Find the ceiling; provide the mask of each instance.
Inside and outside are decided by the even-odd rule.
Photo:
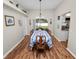
[[[31,10],[39,9],[40,7],[40,5],[39,0],[13,0],[15,1],[21,5],[26,9]],[[41,7],[43,9],[53,9],[60,4],[63,0],[42,0],[41,4],[42,2]]]

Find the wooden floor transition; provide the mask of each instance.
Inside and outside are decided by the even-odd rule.
[[[29,36],[25,36],[25,37],[21,43],[8,55],[7,56],[5,59],[75,59],[62,45],[60,42],[57,42],[59,41],[52,36],[53,42],[53,46],[51,50],[50,51],[46,51],[46,56],[44,57],[43,55],[45,54],[39,54],[37,58],[36,56],[36,52],[30,51],[28,47],[29,41],[30,36],[29,38]]]

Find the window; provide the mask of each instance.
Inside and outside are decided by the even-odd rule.
[[[48,27],[48,23],[47,19],[36,19],[35,28],[38,29],[47,29]]]

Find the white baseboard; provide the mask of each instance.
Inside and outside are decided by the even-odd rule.
[[[56,39],[60,42],[62,41],[57,37],[57,36],[53,34]]]
[[[72,52],[71,52],[69,48],[66,48],[66,49],[72,56],[76,58],[76,55]],[[55,39],[56,38],[60,43],[61,41],[58,37],[54,35]]]
[[[59,42],[63,41],[67,41],[65,40],[61,40],[55,35],[53,35]]]
[[[15,48],[23,39],[25,37],[22,37],[20,41],[13,46],[8,52],[4,54],[3,59]]]
[[[71,52],[69,48],[66,48],[66,49],[72,56],[76,58],[76,55],[72,52]]]
[[[53,32],[51,30],[51,35],[54,36]]]

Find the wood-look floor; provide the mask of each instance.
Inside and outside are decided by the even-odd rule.
[[[66,48],[67,48],[67,44],[69,44],[65,41],[61,41],[62,46]]]
[[[53,46],[50,51],[46,51],[46,54],[44,58],[44,54],[42,53],[38,55],[38,57],[36,57],[36,52],[35,51],[34,52],[29,50],[28,45],[29,44],[29,36],[26,36],[24,40],[23,43],[20,44],[24,44],[23,46],[25,47],[20,50],[19,49],[22,45],[18,48],[16,47],[18,50],[15,51],[13,54],[11,53],[11,54],[9,54],[5,59],[76,59],[64,48],[61,43],[57,41],[57,39],[53,38],[53,35],[52,38],[53,38]],[[17,53],[17,51],[19,52]],[[24,44],[25,41],[25,44]],[[26,37],[28,37],[26,38]],[[27,42],[26,41],[27,41]],[[12,55],[11,54],[12,54]]]

